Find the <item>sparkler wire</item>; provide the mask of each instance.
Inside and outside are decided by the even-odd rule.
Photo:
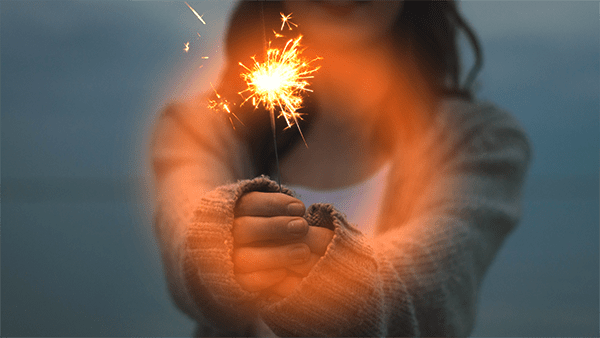
[[[281,174],[278,156],[277,134],[276,129],[275,119],[274,112],[274,107],[271,107],[269,112],[270,116],[271,127],[273,135],[274,147],[276,163],[277,171],[277,182],[279,186],[279,191],[282,192],[281,179]],[[264,2],[261,2],[261,16],[263,27],[263,36],[265,52],[266,54],[268,49],[268,45],[266,35],[266,27],[264,15]]]

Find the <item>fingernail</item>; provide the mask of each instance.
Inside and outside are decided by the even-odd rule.
[[[289,233],[298,234],[302,234],[306,232],[308,225],[303,219],[299,219],[291,221],[287,224],[287,230]]]
[[[308,259],[310,254],[310,251],[307,245],[302,245],[290,251],[290,259],[295,263],[302,263]]]
[[[304,207],[302,204],[298,203],[291,203],[287,206],[288,214],[288,215],[293,216],[303,216],[304,214]]]

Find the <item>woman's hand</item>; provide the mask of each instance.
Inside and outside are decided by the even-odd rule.
[[[307,244],[311,250],[310,259],[303,264],[299,264],[287,267],[290,272],[283,280],[270,288],[270,291],[281,297],[285,297],[292,293],[299,285],[303,277],[307,276],[314,266],[325,253],[329,244],[333,237],[333,231],[326,228],[313,226],[309,226],[309,230],[303,240]]]
[[[237,281],[245,289],[249,291],[262,291],[284,280],[288,274],[287,267],[307,263],[311,257],[311,251],[308,245],[302,242],[308,231],[308,225],[304,217],[305,207],[301,201],[288,195],[279,193],[251,192],[242,196],[236,205],[233,229],[234,249],[233,256],[234,270]]]
[[[243,288],[249,291],[262,291],[267,289],[282,297],[289,295],[309,272],[323,254],[332,238],[333,232],[329,229],[309,226],[303,217],[305,209],[301,201],[288,195],[277,193],[251,192],[241,197],[236,206],[233,230],[234,246],[233,258],[235,275],[238,282]]]

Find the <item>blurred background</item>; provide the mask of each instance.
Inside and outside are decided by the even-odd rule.
[[[180,100],[208,89],[221,70],[223,29],[234,1],[188,1],[207,23],[201,23],[183,2],[126,2],[0,1],[1,98],[2,279],[1,336],[190,336],[195,324],[175,308],[167,292],[158,251],[151,227],[150,174],[146,156],[148,135],[156,115],[170,100]],[[529,132],[535,153],[525,192],[523,221],[504,244],[482,285],[474,336],[597,336],[599,332],[599,70],[600,6],[597,2],[493,1],[462,1],[459,6],[479,36],[484,51],[484,67],[479,77],[479,99],[490,100],[513,113]],[[468,48],[463,56],[465,68],[471,66],[472,56]],[[189,41],[189,52],[182,50]]]

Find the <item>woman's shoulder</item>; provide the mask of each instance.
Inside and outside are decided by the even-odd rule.
[[[440,102],[436,116],[436,122],[448,125],[460,130],[473,130],[474,128],[491,127],[495,126],[500,127],[511,127],[517,129],[522,129],[521,125],[515,116],[510,112],[504,108],[488,100],[469,100],[462,98],[447,98]]]
[[[471,152],[479,153],[493,151],[519,150],[525,157],[529,158],[531,151],[531,144],[524,128],[515,116],[506,109],[490,101],[470,100],[458,98],[451,98],[440,102],[434,125],[434,133],[443,134],[445,139],[450,142],[449,146],[456,147],[460,144],[466,145]]]

